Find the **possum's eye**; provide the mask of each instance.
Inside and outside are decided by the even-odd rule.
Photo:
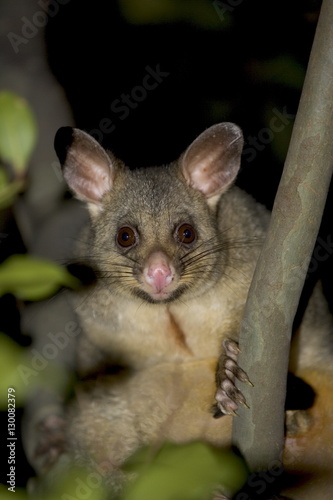
[[[125,226],[125,227],[120,228],[117,235],[117,241],[118,245],[124,248],[128,248],[134,246],[137,242],[137,235],[134,229],[130,228],[132,227]]]
[[[175,236],[178,241],[183,244],[190,244],[194,242],[196,238],[196,232],[194,228],[189,224],[182,224],[176,229]]]

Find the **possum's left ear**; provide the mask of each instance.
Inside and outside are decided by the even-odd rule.
[[[208,198],[216,197],[226,191],[235,179],[240,168],[241,156],[243,145],[243,137],[241,129],[237,125],[228,122],[224,122],[210,127],[195,139],[185,152],[181,158],[181,166],[182,172],[186,180],[191,187],[201,192]]]

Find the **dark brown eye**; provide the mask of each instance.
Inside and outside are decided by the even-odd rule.
[[[190,244],[194,242],[196,238],[196,233],[193,227],[189,224],[181,224],[176,231],[176,237],[179,242],[183,244]]]
[[[117,237],[117,243],[122,247],[127,248],[133,246],[137,241],[137,237],[135,232],[132,228],[128,227],[123,227],[119,229]]]

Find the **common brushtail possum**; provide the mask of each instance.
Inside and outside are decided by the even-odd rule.
[[[235,377],[247,383],[247,375],[238,367],[236,357],[238,333],[248,290],[269,220],[267,210],[234,184],[240,165],[243,142],[241,129],[233,123],[221,123],[208,128],[186,150],[177,161],[169,165],[131,170],[84,131],[67,127],[61,128],[56,135],[55,146],[69,188],[78,198],[86,203],[90,214],[90,222],[84,229],[77,248],[77,260],[91,267],[97,279],[92,286],[73,295],[82,330],[77,351],[77,367],[82,379],[75,401],[70,405],[65,426],[67,450],[78,462],[98,464],[112,485],[122,482],[121,464],[140,447],[169,440],[178,443],[199,439],[218,445],[230,445],[232,416],[240,404],[246,404],[241,392],[235,388]],[[303,336],[312,328],[313,306],[308,314]],[[306,353],[296,362],[306,364],[311,356]]]
[[[212,127],[199,136],[178,161],[168,166],[131,171],[104,149],[90,136],[77,129],[63,128],[58,131],[55,144],[67,183],[76,196],[87,202],[91,217],[91,224],[82,239],[79,251],[82,257],[94,270],[98,280],[93,290],[79,298],[78,310],[84,330],[86,346],[82,346],[79,367],[81,374],[96,370],[97,365],[116,363],[134,370],[153,367],[165,362],[183,362],[213,358],[220,352],[223,340],[229,369],[225,370],[223,361],[217,374],[220,387],[228,378],[228,383],[217,391],[217,404],[222,413],[231,414],[244,397],[235,389],[232,379],[234,375],[246,381],[246,376],[232,359],[235,346],[230,339],[236,339],[245,298],[268,219],[265,209],[236,187],[228,191],[238,173],[243,143],[241,130],[234,124],[224,123]],[[221,332],[229,332],[228,338]]]

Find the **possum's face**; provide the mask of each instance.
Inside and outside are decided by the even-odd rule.
[[[208,205],[204,195],[188,186],[185,180],[177,176],[178,166],[143,169],[132,171],[126,170],[116,175],[114,183],[117,187],[105,195],[101,209],[92,219],[94,239],[90,247],[97,274],[112,291],[124,294],[130,294],[150,302],[169,302],[177,299],[181,296],[197,295],[213,284],[220,277],[226,257],[225,253],[226,247],[220,240],[216,225],[215,213]]]
[[[240,130],[234,124],[221,124],[210,128],[195,140],[176,164],[165,167],[156,167],[131,171],[108,153],[93,139],[83,132],[76,129],[60,129],[56,139],[56,150],[63,165],[64,175],[70,187],[78,197],[88,202],[91,215],[91,237],[86,254],[101,285],[107,287],[110,292],[135,297],[151,303],[163,303],[195,296],[202,294],[220,278],[226,263],[227,243],[218,232],[215,207],[220,197],[234,179],[239,167],[242,139]]]

